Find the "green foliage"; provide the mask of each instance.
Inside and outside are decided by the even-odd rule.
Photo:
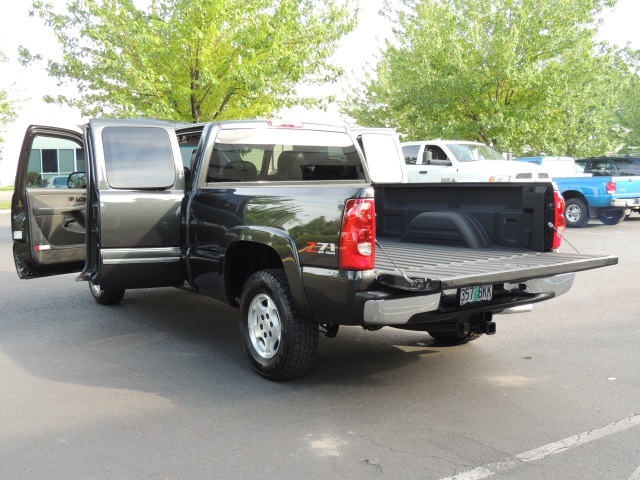
[[[400,8],[386,7],[387,14],[395,20],[395,39],[387,43],[375,72],[363,81],[342,109],[364,126],[394,126],[409,139],[452,138],[483,141],[503,151],[568,155],[598,154],[618,148],[627,141],[630,129],[638,131],[637,112],[633,121],[632,109],[622,106],[634,97],[636,113],[639,99],[637,75],[632,74],[629,52],[618,51],[595,40],[598,13],[615,4],[615,0],[414,0],[400,0]]]
[[[46,99],[78,107],[88,116],[143,116],[196,122],[215,119],[268,116],[278,109],[298,103],[294,90],[299,82],[315,83],[335,81],[342,72],[328,62],[339,39],[355,27],[354,0],[330,0],[320,3],[312,0],[153,0],[149,13],[138,10],[131,0],[69,0],[66,13],[56,13],[51,6],[40,0],[34,0],[34,9],[54,31],[62,48],[63,61],[48,63],[49,74],[63,83],[69,81],[77,85],[79,98],[61,97]],[[35,56],[23,49],[21,56],[27,61]]]
[[[4,90],[0,90],[0,128],[4,127],[16,119],[16,112],[14,104],[10,99],[8,95],[8,92]],[[6,57],[0,52],[0,63],[1,63],[6,61]],[[0,143],[4,143],[4,138],[0,137]]]
[[[619,123],[625,135],[626,143],[619,153],[628,153],[640,155],[640,109],[640,50],[633,50],[626,48],[621,53],[621,69],[626,71],[621,82],[617,86],[620,92],[622,100],[617,111]]]
[[[38,172],[29,171],[27,174],[27,186],[34,187],[43,188],[47,186],[47,181],[42,178]]]

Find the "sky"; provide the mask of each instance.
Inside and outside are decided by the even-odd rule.
[[[8,59],[8,63],[0,63],[0,89],[7,89],[19,110],[19,118],[2,132],[5,142],[0,153],[0,186],[13,184],[16,163],[25,129],[31,124],[53,125],[68,128],[84,123],[79,111],[68,107],[43,103],[41,99],[44,94],[52,95],[63,91],[47,76],[43,63],[24,68],[17,62],[17,49],[21,45],[30,49],[32,53],[40,53],[46,58],[56,58],[59,54],[56,41],[49,28],[44,25],[41,19],[29,16],[31,0],[13,0],[3,5],[3,13],[0,17],[0,49]],[[359,27],[343,39],[334,58],[336,63],[343,67],[351,76],[356,75],[364,68],[366,62],[372,62],[390,27],[378,14],[384,0],[360,0]],[[603,16],[604,23],[600,30],[601,38],[622,47],[628,43],[640,50],[640,30],[637,26],[637,20],[640,16],[640,0],[618,0],[616,8]],[[294,119],[343,124],[336,105],[326,112],[295,109],[285,112]],[[326,91],[342,97],[344,86],[336,86]],[[67,0],[47,0],[54,5],[62,8]],[[143,7],[149,0],[135,0]]]

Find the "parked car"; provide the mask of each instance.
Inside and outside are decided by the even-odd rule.
[[[608,155],[606,156],[577,159],[576,164],[585,173],[589,173],[595,176],[612,176],[617,186],[617,193],[627,197],[631,196],[640,197],[640,156],[622,155]],[[628,209],[628,213],[633,212],[640,213],[640,199],[636,198],[634,202],[621,203],[621,205]]]
[[[549,181],[550,176],[542,167],[523,164],[505,159],[500,152],[485,144],[477,142],[454,140],[432,140],[428,141],[405,142],[401,144],[408,177],[410,183],[469,182],[512,182],[535,181]]]
[[[51,177],[47,180],[47,188],[68,188],[68,175],[61,175],[57,176]]]
[[[592,163],[589,159],[576,161],[570,157],[537,156],[539,157],[520,157],[515,160],[535,164],[541,166],[551,174],[554,181],[565,200],[565,216],[568,227],[581,227],[587,224],[590,218],[596,218],[606,225],[614,225],[623,221],[629,211],[640,208],[640,178],[632,177],[623,177],[612,174],[619,172],[614,168],[602,168],[595,173],[591,171]],[[592,165],[600,169],[600,163],[596,162]]]

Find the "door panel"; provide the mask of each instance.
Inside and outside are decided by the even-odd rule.
[[[90,236],[91,250],[99,253],[91,261],[83,275],[104,289],[118,289],[178,286],[184,283],[182,260],[181,215],[185,184],[183,163],[173,126],[166,122],[144,120],[91,120],[86,130],[92,146],[91,159],[95,166],[90,193]]]
[[[86,205],[86,190],[69,189],[62,193],[57,188],[53,191],[35,189],[28,192],[29,203],[31,207],[30,235],[35,259],[39,264],[54,264],[60,262],[83,262],[85,255],[85,227]]]
[[[84,264],[86,244],[85,228],[87,188],[79,188],[68,180],[70,173],[87,170],[81,133],[74,131],[43,126],[30,126],[25,134],[17,168],[14,195],[12,201],[12,232],[14,257],[18,274],[22,278],[29,278],[81,271]]]

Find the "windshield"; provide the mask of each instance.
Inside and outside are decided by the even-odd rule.
[[[496,150],[486,145],[469,143],[470,144],[448,144],[449,148],[459,162],[467,162],[491,160],[504,160],[503,156]]]

